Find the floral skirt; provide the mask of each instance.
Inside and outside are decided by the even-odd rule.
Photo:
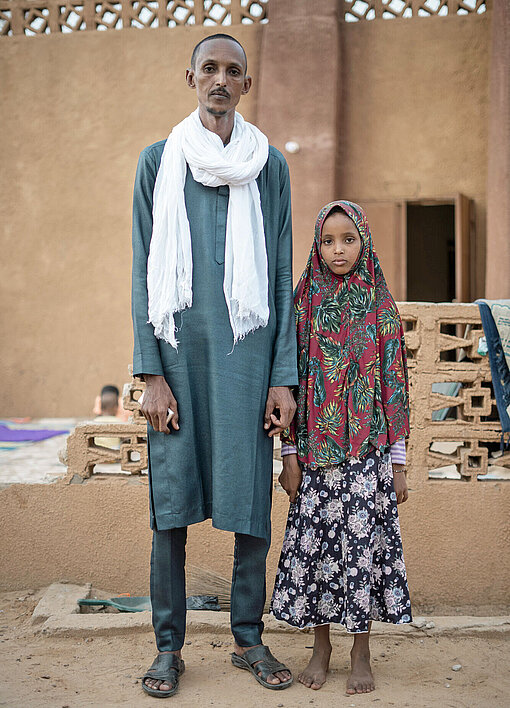
[[[390,454],[374,451],[362,459],[353,458],[336,467],[325,467],[314,470],[304,467],[300,491],[295,503],[291,505],[271,605],[272,615],[298,628],[312,627],[332,623],[342,624],[352,633],[367,632],[370,620],[376,620],[398,624],[411,622],[410,602],[404,561]]]

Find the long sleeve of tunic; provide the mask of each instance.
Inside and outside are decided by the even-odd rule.
[[[288,294],[293,292],[292,271],[292,235],[290,182],[287,164],[282,158],[280,177],[280,202],[278,230],[278,239],[274,296],[276,309],[276,334],[274,343],[270,381],[270,386],[293,386],[298,384],[298,379],[294,377],[293,366],[296,360],[296,343],[293,296],[289,299]]]
[[[133,375],[144,374],[163,375],[163,370],[158,343],[154,333],[154,328],[148,321],[147,261],[152,233],[152,219],[153,191],[157,173],[154,156],[150,150],[146,149],[140,154],[135,180],[133,204],[132,239],[133,257],[132,280],[132,316],[134,331]]]
[[[164,375],[176,398],[179,408],[180,430],[169,435],[155,432],[148,426],[151,526],[160,530],[184,526],[210,518],[217,528],[267,538],[270,534],[270,514],[272,479],[272,442],[263,429],[264,410],[269,386],[297,386],[297,362],[291,270],[292,247],[289,174],[285,160],[277,150],[270,146],[268,161],[257,179],[264,222],[268,268],[268,300],[270,313],[268,325],[251,333],[233,347],[233,338],[223,291],[225,236],[229,196],[229,186],[207,187],[195,181],[188,169],[184,192],[192,243],[193,271],[193,306],[175,316],[179,345],[177,351],[164,341],[155,338],[152,325],[148,324],[147,260],[152,232],[152,193],[165,142],[161,141],[142,151],[136,175],[133,216],[133,276],[134,374],[149,373]]]

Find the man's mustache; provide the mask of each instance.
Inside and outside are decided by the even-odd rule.
[[[219,95],[228,98],[230,98],[230,94],[226,91],[225,90],[217,89],[218,90],[211,91],[209,95],[211,96],[215,95]]]

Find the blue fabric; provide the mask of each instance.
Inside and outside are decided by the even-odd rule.
[[[487,344],[492,380],[498,411],[503,433],[510,432],[510,418],[507,410],[510,405],[510,373],[504,352],[500,336],[489,305],[488,303],[482,300],[477,300]]]
[[[38,442],[52,437],[69,433],[69,430],[59,430],[31,429],[19,428],[13,429],[4,425],[0,425],[0,442]]]
[[[270,316],[268,325],[251,333],[233,347],[233,337],[223,290],[226,223],[229,195],[229,186],[207,187],[195,181],[188,169],[184,192],[191,233],[193,262],[193,306],[176,316],[179,345],[178,352],[165,342],[155,338],[152,325],[148,324],[147,295],[147,260],[152,232],[152,193],[164,146],[164,140],[144,150],[141,155],[135,184],[133,218],[133,299],[134,347],[133,374],[163,374],[177,399],[180,430],[167,435],[148,427],[149,451],[149,481],[151,493],[151,527],[158,530],[184,527],[211,517],[215,528],[269,539],[272,480],[272,441],[262,427],[269,386],[292,386],[297,384],[297,353],[293,311],[290,186],[287,164],[282,155],[271,146],[267,163],[257,179],[264,221],[268,266]]]

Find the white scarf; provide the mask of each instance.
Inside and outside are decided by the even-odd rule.
[[[147,269],[148,307],[149,321],[154,327],[155,336],[166,341],[177,349],[177,344],[174,314],[192,305],[192,250],[190,229],[186,211],[184,192],[187,163],[195,180],[210,188],[228,184],[230,188],[226,228],[224,278],[223,288],[235,343],[257,328],[266,326],[269,320],[267,258],[262,212],[258,187],[255,181],[268,159],[268,139],[263,133],[236,113],[230,142],[225,147],[220,137],[203,126],[197,109],[174,128],[167,139],[156,180],[153,195],[153,228]]]

